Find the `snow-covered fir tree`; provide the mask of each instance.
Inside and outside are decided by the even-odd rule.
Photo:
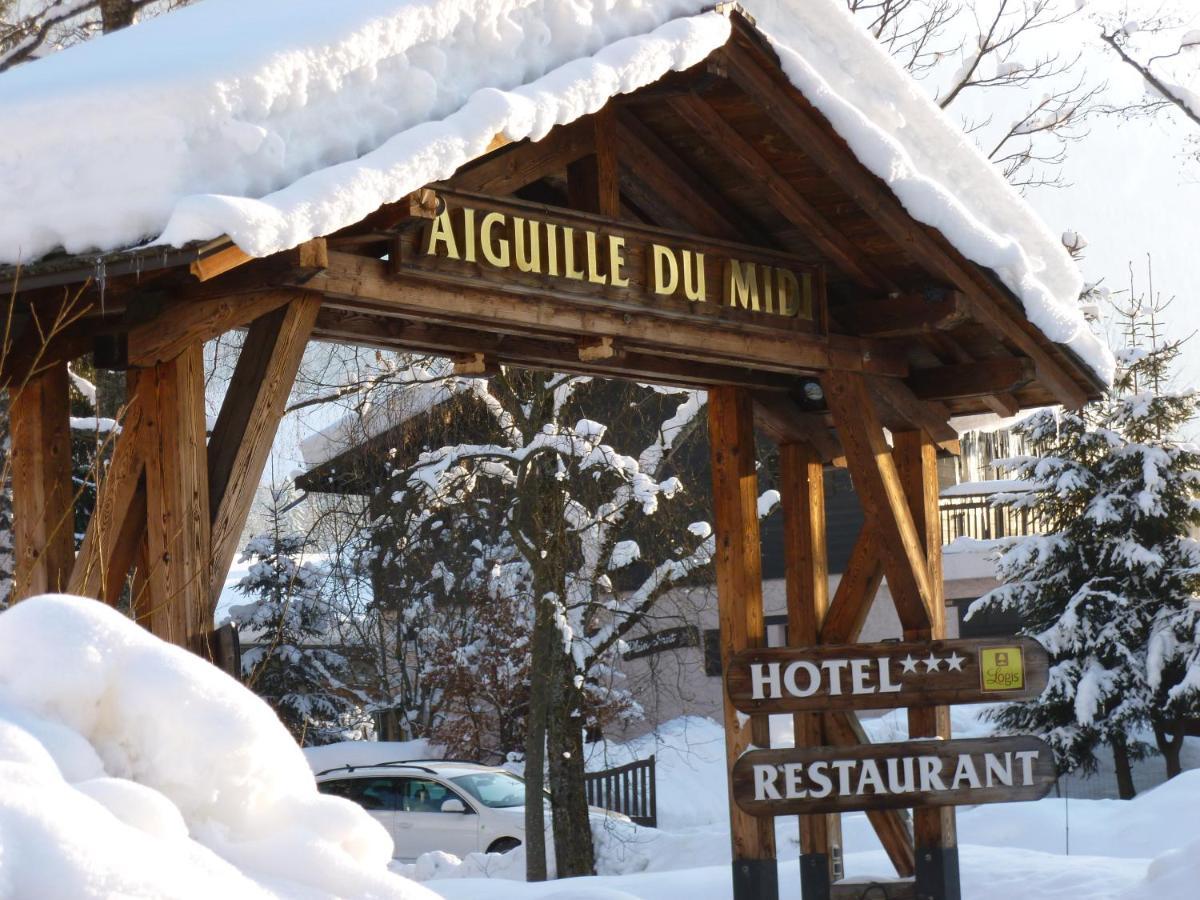
[[[302,561],[306,540],[291,526],[287,491],[272,488],[267,530],[252,537],[242,552],[241,562],[252,561],[247,575],[237,584],[237,590],[251,601],[232,610],[232,616],[243,636],[243,643],[252,638],[254,644],[242,654],[242,670],[248,686],[267,701],[300,744],[311,745],[340,740],[356,714],[356,703],[344,684],[349,666],[345,655],[329,643],[332,634],[330,605],[322,595],[324,574],[310,562]]]
[[[1169,369],[1179,354],[1179,343],[1156,344],[1155,334],[1146,349],[1133,346],[1119,354],[1120,370],[1109,396],[1079,411],[1039,411],[1017,426],[1033,453],[1006,462],[1030,490],[997,498],[1000,502],[1030,510],[1046,532],[1013,540],[1000,552],[998,572],[1004,584],[971,606],[1017,610],[1024,633],[1041,641],[1053,660],[1048,688],[1039,700],[1003,706],[994,716],[1002,729],[1042,735],[1054,746],[1062,770],[1095,770],[1099,745],[1112,749],[1121,797],[1135,795],[1130,763],[1157,749],[1145,738],[1152,733],[1172,775],[1178,773],[1183,720],[1200,712],[1200,656],[1197,651],[1197,595],[1200,591],[1200,546],[1190,533],[1200,522],[1197,488],[1200,483],[1200,454],[1179,435],[1200,408],[1196,394],[1169,389]],[[1128,334],[1141,341],[1140,329],[1133,324]]]

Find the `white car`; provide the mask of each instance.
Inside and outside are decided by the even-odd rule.
[[[466,762],[423,760],[336,767],[316,773],[318,788],[323,793],[344,797],[359,804],[382,824],[394,838],[394,858],[409,862],[430,851],[443,851],[462,857],[473,852],[505,853],[524,843],[525,783],[507,770]],[[629,821],[623,814],[591,808],[593,818]]]

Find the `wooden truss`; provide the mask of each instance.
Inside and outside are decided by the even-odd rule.
[[[723,659],[742,649],[765,645],[756,509],[757,485],[753,430],[756,416],[780,442],[780,483],[783,509],[789,645],[855,642],[885,574],[907,639],[936,639],[946,637],[941,568],[941,543],[935,442],[920,430],[894,433],[891,448],[873,409],[864,375],[829,372],[823,382],[844,457],[867,514],[866,523],[832,603],[828,596],[822,454],[807,437],[811,427],[799,414],[790,430],[781,411],[763,413],[746,391],[728,387],[709,391],[709,417],[713,476],[717,582]],[[917,809],[911,821],[899,810],[872,810],[868,816],[899,875],[920,873],[925,886],[941,884],[934,896],[944,896],[950,868],[957,883],[956,841],[953,808]],[[774,859],[772,820],[748,816],[730,800],[735,882],[748,897],[764,890],[765,861]],[[838,816],[803,816],[800,827],[805,897],[826,895],[841,842]],[[856,745],[867,741],[854,713],[797,713],[794,721],[797,746]],[[751,717],[745,726],[728,697],[724,700],[729,766],[751,744],[769,746],[765,717]],[[948,709],[912,708],[908,725],[913,736],[950,736]]]
[[[96,504],[77,557],[73,549],[75,491],[72,485],[66,361],[57,360],[27,378],[13,396],[14,504],[18,529],[16,599],[49,590],[65,590],[114,604],[120,600],[132,570],[131,604],[134,617],[158,636],[212,657],[209,642],[216,602],[252,502],[289,391],[321,305],[317,297],[293,293],[196,302],[130,329],[128,395],[108,464],[99,476]],[[207,436],[202,342],[236,326],[248,329],[232,381],[211,436]]]

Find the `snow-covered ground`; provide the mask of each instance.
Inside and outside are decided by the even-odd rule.
[[[29,600],[0,615],[0,897],[295,897],[601,900],[677,898],[720,900],[730,897],[727,804],[721,726],[703,718],[681,718],[627,744],[605,743],[589,746],[588,766],[597,769],[656,754],[660,829],[613,824],[598,834],[599,877],[534,885],[523,884],[521,851],[505,857],[477,855],[464,862],[444,854],[429,854],[410,867],[391,863],[391,844],[381,827],[351,803],[317,794],[308,762],[265,704],[215,668],[180,649],[164,644],[118,613],[94,601],[59,596]],[[1045,799],[1037,802],[960,808],[958,820],[964,896],[976,900],[1024,897],[1102,900],[1192,900],[1200,878],[1200,770],[1194,770],[1131,801]],[[889,876],[891,868],[863,814],[843,815],[846,870],[849,876]],[[782,894],[799,896],[796,819],[777,819]],[[903,739],[903,717],[893,713],[865,722],[875,740]],[[984,733],[976,711],[958,706],[953,728],[961,736]],[[786,716],[772,721],[772,744],[785,745],[791,737]],[[331,766],[345,762],[346,747],[323,751]],[[401,755],[426,755],[432,748],[411,745]]]
[[[958,823],[964,896],[973,900],[1011,900],[1013,896],[1099,900],[1193,900],[1200,877],[1200,770],[1189,772],[1133,801],[1047,799],[1034,802],[959,808]],[[398,870],[422,882],[449,900],[544,898],[598,900],[635,897],[644,900],[726,900],[731,897],[722,727],[707,719],[681,718],[627,744],[600,743],[589,748],[588,768],[599,769],[656,754],[659,830],[628,828],[598,837],[599,877],[539,885],[520,884],[522,862],[478,855],[461,864],[451,856],[431,855]],[[848,877],[894,877],[894,872],[863,813],[842,816]],[[776,829],[782,896],[799,896],[798,829],[795,818],[781,818]],[[873,740],[894,740],[906,737],[902,715],[894,713],[864,722]],[[953,724],[956,736],[979,736],[988,733],[975,708],[955,707]],[[786,746],[791,740],[789,717],[772,717],[772,746]]]

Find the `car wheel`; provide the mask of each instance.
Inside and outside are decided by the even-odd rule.
[[[521,845],[521,841],[515,838],[509,837],[505,837],[495,840],[487,849],[487,853],[497,853],[501,854],[510,852]]]

